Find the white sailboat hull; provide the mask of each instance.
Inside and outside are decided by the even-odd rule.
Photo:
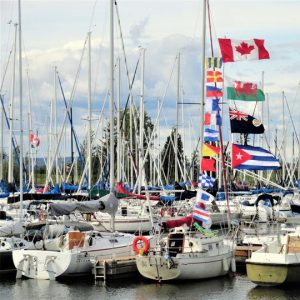
[[[162,256],[137,256],[136,259],[138,269],[142,276],[151,279],[160,281],[173,280],[203,279],[226,275],[229,271],[233,256],[233,252],[229,252],[224,254],[215,256],[204,256],[203,253],[192,253],[179,255],[178,257],[172,258],[172,263]]]

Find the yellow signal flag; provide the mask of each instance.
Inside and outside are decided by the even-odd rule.
[[[203,144],[202,152],[202,156],[205,156],[214,157],[220,153],[220,148],[209,144]]]

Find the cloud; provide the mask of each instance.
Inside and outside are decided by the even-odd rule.
[[[129,31],[129,36],[132,41],[133,45],[139,45],[143,46],[141,43],[141,42],[145,37],[145,35],[146,27],[149,21],[149,18],[147,17],[141,21],[137,24],[132,26]]]

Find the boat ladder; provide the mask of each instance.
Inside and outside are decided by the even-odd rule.
[[[97,281],[97,279],[102,279],[105,283],[106,279],[106,261],[104,260],[97,260],[94,265],[94,269],[95,281]]]

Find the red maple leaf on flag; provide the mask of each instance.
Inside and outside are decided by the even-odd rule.
[[[238,52],[242,55],[246,55],[252,53],[250,52],[256,48],[253,45],[249,46],[248,43],[244,42],[242,42],[239,46],[235,47],[237,52]]]
[[[253,83],[243,83],[240,81],[235,81],[234,84],[234,88],[236,92],[237,95],[244,94],[246,95],[244,96],[256,95],[257,89],[257,85]]]

